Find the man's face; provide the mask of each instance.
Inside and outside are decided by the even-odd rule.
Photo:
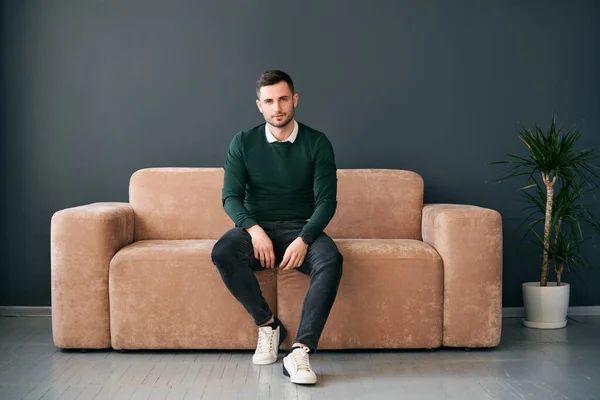
[[[256,102],[258,109],[263,115],[266,122],[273,126],[280,128],[284,127],[294,119],[294,111],[297,105],[298,99],[298,94],[293,95],[287,83],[283,81],[273,85],[260,87],[260,97]]]

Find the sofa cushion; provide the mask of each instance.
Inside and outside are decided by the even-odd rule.
[[[319,349],[386,348],[431,348],[440,347],[442,340],[443,272],[441,257],[431,246],[421,241],[406,239],[335,239],[344,260],[342,278],[337,296],[319,344]],[[295,332],[298,326],[304,297],[309,285],[309,278],[296,270],[279,271],[277,277],[278,315],[290,332]],[[289,348],[293,335],[286,340],[285,347]]]
[[[257,330],[250,316],[228,291],[210,257],[215,240],[145,240],[136,242],[121,249],[111,260],[109,275],[110,319],[112,347],[116,349],[192,349],[196,348],[211,349],[253,349],[256,345]],[[276,312],[276,284],[275,269],[256,272],[262,291],[273,312]]]

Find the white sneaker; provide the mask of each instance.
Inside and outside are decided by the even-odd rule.
[[[281,324],[274,330],[269,326],[259,327],[257,347],[252,359],[253,363],[259,365],[265,365],[275,363],[277,360],[279,347],[285,338],[287,334],[285,327]]]
[[[300,348],[297,348],[283,359],[283,375],[290,377],[291,382],[298,384],[316,384],[317,378],[310,365],[308,353],[311,350],[307,347]]]

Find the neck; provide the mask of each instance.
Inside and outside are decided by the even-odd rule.
[[[290,136],[294,129],[295,124],[294,123],[294,119],[293,119],[284,126],[280,127],[276,127],[270,124],[269,125],[269,130],[275,138],[279,141],[284,141]]]

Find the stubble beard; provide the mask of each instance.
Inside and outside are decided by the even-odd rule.
[[[293,109],[291,113],[290,113],[288,118],[284,121],[280,123],[276,123],[272,118],[268,121],[270,125],[271,125],[278,128],[283,128],[287,126],[291,123],[294,117],[294,112]]]

